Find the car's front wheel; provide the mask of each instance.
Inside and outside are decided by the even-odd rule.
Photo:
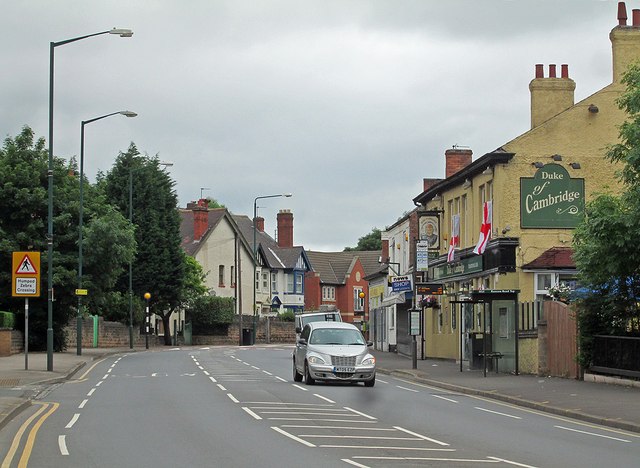
[[[315,383],[315,379],[312,378],[310,374],[309,368],[307,362],[305,362],[305,368],[304,366],[305,374],[305,383],[308,385],[314,385]]]
[[[375,384],[375,375],[371,380],[367,381],[364,382],[365,387],[373,387]]]
[[[292,360],[293,364],[293,380],[296,382],[301,382],[303,378],[303,375],[299,373],[296,367],[295,358]]]

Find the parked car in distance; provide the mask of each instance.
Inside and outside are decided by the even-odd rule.
[[[376,373],[375,357],[368,351],[372,343],[365,340],[360,330],[352,324],[341,322],[309,322],[303,328],[293,353],[293,380],[300,383],[304,378],[306,385],[312,385],[317,381],[363,382],[366,387],[373,387],[375,383]]]
[[[309,323],[322,321],[331,322],[340,322],[342,321],[340,313],[338,310],[332,310],[330,311],[324,311],[300,314],[295,316],[296,340],[300,337],[300,334],[305,325]]]

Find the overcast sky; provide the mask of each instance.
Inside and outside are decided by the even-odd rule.
[[[133,29],[133,38],[103,35],[55,48],[54,153],[66,159],[79,154],[81,121],[125,109],[139,114],[131,119],[118,115],[85,126],[85,173],[94,182],[97,171],[108,171],[118,153],[134,142],[141,152],[175,164],[170,168],[181,206],[203,195],[217,199],[234,213],[252,216],[254,197],[291,191],[293,198],[259,200],[258,207],[268,233],[275,231],[277,211],[290,208],[294,215],[294,243],[311,250],[340,251],[376,227],[382,230],[414,207],[412,199],[422,192],[422,178],[444,177],[444,152],[454,144],[471,148],[476,160],[530,128],[530,97],[528,87],[537,64],[569,64],[569,76],[576,81],[575,102],[580,101],[611,82],[611,46],[608,35],[617,22],[617,2],[606,0],[188,0],[28,0],[3,2],[1,14],[0,137],[15,137],[26,124],[40,137],[48,137],[49,43],[119,27]],[[629,19],[633,8],[640,8],[640,0],[626,1]]]

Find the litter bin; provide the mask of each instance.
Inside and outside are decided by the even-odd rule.
[[[254,344],[253,339],[253,330],[250,328],[243,328],[242,331],[242,345],[245,346],[249,346]]]

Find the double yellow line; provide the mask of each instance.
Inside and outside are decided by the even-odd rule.
[[[24,422],[14,437],[12,444],[5,458],[0,466],[2,468],[9,468],[20,445],[23,436],[27,429],[36,418],[40,417],[30,430],[18,464],[19,468],[27,467],[28,462],[31,455],[37,433],[41,426],[47,418],[57,410],[59,403],[44,403],[36,402],[40,407],[35,413]],[[39,416],[46,411],[41,417]]]

